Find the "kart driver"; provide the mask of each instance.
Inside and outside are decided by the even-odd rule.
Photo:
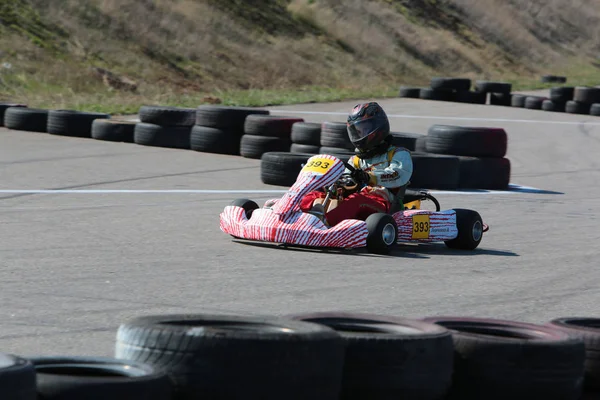
[[[300,204],[301,210],[319,216],[327,225],[333,226],[345,219],[354,219],[365,220],[370,215],[378,212],[389,213],[396,205],[399,211],[403,209],[403,198],[405,190],[413,171],[413,166],[410,153],[407,149],[395,147],[391,144],[390,125],[386,114],[380,105],[375,102],[370,102],[356,105],[347,119],[347,129],[350,140],[355,147],[355,155],[347,162],[356,169],[353,173],[348,168],[344,172],[350,174],[361,190],[352,194],[341,201],[332,200],[327,210],[322,206],[326,196],[324,191],[316,191],[308,193],[302,200]]]

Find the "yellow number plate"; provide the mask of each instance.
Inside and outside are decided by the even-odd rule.
[[[312,158],[302,169],[303,172],[314,172],[323,174],[327,172],[331,167],[333,165],[333,161],[329,159],[323,158]]]
[[[412,219],[413,223],[412,238],[415,239],[428,239],[430,232],[430,216],[427,214],[416,214],[418,215],[413,215]]]

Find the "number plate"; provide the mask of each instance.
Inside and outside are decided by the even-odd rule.
[[[428,239],[430,232],[430,216],[427,214],[417,214],[412,217],[413,224],[412,235],[412,239]]]
[[[323,158],[311,158],[307,164],[303,167],[302,172],[314,172],[322,174],[326,173],[330,169],[334,162],[334,161],[329,159]]]

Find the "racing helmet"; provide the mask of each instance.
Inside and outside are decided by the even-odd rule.
[[[357,153],[368,153],[372,152],[383,144],[387,139],[390,134],[390,126],[388,118],[382,107],[376,102],[369,102],[356,105],[350,114],[347,120],[347,129],[350,141],[356,147]]]

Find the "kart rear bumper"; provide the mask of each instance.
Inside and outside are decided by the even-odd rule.
[[[227,206],[220,215],[220,227],[222,231],[237,238],[251,240],[275,243],[282,243],[312,247],[355,248],[365,247],[368,232],[365,221],[355,220],[345,220],[333,227],[329,228],[325,225],[314,215],[298,211],[285,215],[276,214],[270,208],[261,208],[254,210],[249,220],[243,208],[235,206]]]

